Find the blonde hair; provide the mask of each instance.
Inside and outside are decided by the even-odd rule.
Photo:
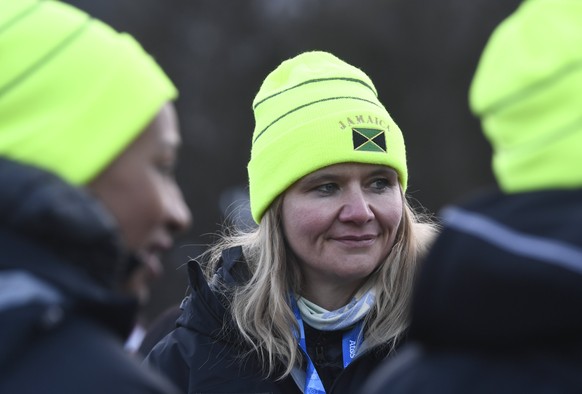
[[[297,264],[288,264],[290,259],[280,222],[282,201],[280,196],[266,212],[257,229],[245,232],[241,231],[226,235],[207,252],[206,276],[211,279],[217,268],[222,251],[226,248],[241,246],[251,279],[233,289],[230,310],[234,321],[244,340],[250,347],[250,353],[256,353],[267,375],[282,378],[290,374],[295,364],[301,364],[302,359],[292,327],[297,328],[296,320],[288,302],[290,292],[301,293],[301,275]],[[408,309],[417,263],[427,250],[437,231],[437,227],[428,216],[416,213],[404,198],[403,216],[394,245],[385,262],[372,273],[368,282],[376,291],[376,302],[371,313],[365,318],[365,338],[370,346],[395,344],[408,326]]]

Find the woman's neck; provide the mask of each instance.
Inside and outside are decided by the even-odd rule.
[[[358,289],[360,284],[350,286],[346,285],[342,285],[322,283],[305,283],[303,287],[301,296],[313,303],[329,311],[336,310],[348,304]]]

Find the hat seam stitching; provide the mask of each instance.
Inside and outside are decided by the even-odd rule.
[[[30,14],[34,12],[45,0],[41,0],[29,7],[23,11],[22,11],[11,19],[7,21],[4,25],[0,26],[0,34],[4,33],[4,31],[8,30],[11,26],[18,22],[22,19],[26,17]]]
[[[93,18],[89,18],[74,31],[29,67],[6,84],[2,87],[0,87],[0,99],[13,88],[22,82],[51,60],[63,50],[81,36],[90,24]]]
[[[306,104],[304,104],[289,111],[280,116],[268,125],[261,131],[258,134],[254,139],[253,142],[254,143],[272,126],[278,121],[294,112],[309,106],[319,103],[334,100],[346,99],[350,99],[362,101],[367,102],[376,106],[380,107],[378,104],[370,100],[364,99],[359,97],[349,96],[339,96],[337,97],[331,97],[319,100],[314,101]]]
[[[525,97],[539,92],[555,82],[575,72],[582,67],[582,60],[578,60],[578,61],[570,63],[562,67],[550,75],[543,79],[534,83],[528,85],[515,92],[504,97],[498,100],[494,103],[490,105],[481,112],[482,116],[489,116],[506,108],[518,102]]]
[[[286,92],[304,85],[312,83],[320,82],[324,82],[337,80],[360,83],[372,91],[377,98],[377,92],[369,85],[365,82],[360,79],[355,78],[337,77],[331,77],[327,78],[320,78],[304,81],[296,85],[290,87],[278,92],[274,93],[267,97],[261,100],[252,107],[254,111],[259,105],[272,98]]]
[[[582,126],[582,116],[578,116],[574,121],[568,123],[568,124],[554,130],[530,141],[516,146],[504,148],[498,148],[497,151],[501,153],[520,151],[530,151],[533,149],[539,149],[538,147],[545,146],[562,138],[572,133],[580,130],[580,126]]]

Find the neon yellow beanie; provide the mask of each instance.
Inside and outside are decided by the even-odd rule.
[[[378,99],[376,90],[370,78],[359,69],[348,64],[329,53],[315,51],[304,53],[285,61],[267,76],[253,102],[255,125],[250,161],[248,165],[251,210],[254,220],[258,223],[271,203],[292,184],[304,176],[329,165],[347,162],[377,164],[392,167],[398,172],[400,183],[405,191],[407,183],[406,153],[402,133]]]
[[[580,188],[582,184],[582,0],[527,0],[509,17],[497,27],[486,46],[476,72],[470,91],[470,104],[474,113],[481,117],[483,129],[493,148],[493,169],[501,189],[510,193],[540,189],[561,188]]]
[[[165,102],[176,99],[177,90],[160,68],[132,37],[116,32],[108,26],[69,5],[49,0],[19,0],[15,1],[0,1],[0,124],[0,155],[49,170],[75,185],[84,185],[102,171],[153,119]]]

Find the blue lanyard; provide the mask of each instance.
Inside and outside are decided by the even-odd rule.
[[[323,384],[307,351],[304,326],[300,311],[296,302],[295,297],[291,296],[292,308],[299,327],[300,332],[295,334],[299,342],[299,345],[304,352],[307,358],[306,379],[304,390],[304,394],[326,394]],[[344,369],[351,363],[356,356],[358,348],[361,344],[362,322],[359,322],[351,329],[343,334],[342,339],[342,347],[343,365]]]

